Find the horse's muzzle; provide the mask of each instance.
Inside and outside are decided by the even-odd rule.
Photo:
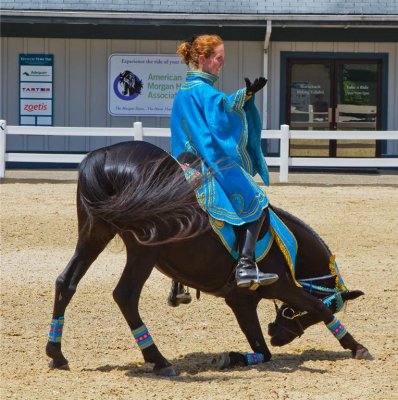
[[[273,322],[268,325],[268,334],[271,338],[271,345],[276,347],[280,347],[285,345],[291,342],[297,337],[299,336],[298,334],[292,331],[288,330],[284,327],[274,322]]]

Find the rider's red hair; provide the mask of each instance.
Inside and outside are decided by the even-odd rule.
[[[212,54],[217,46],[223,44],[223,40],[217,35],[206,35],[197,36],[190,40],[185,41],[180,44],[177,50],[176,54],[178,54],[186,64],[196,68],[198,67],[198,56],[203,55],[207,58]]]

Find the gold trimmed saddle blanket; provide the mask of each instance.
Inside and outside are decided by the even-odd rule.
[[[283,255],[289,267],[293,280],[298,287],[303,287],[296,279],[295,274],[295,267],[297,251],[297,242],[293,234],[289,229],[270,207],[268,207],[270,219],[270,227],[266,234],[257,241],[255,250],[256,258],[256,262],[263,260],[266,256],[275,240]],[[237,244],[237,239],[233,224],[222,221],[215,218],[209,213],[203,201],[201,201],[199,191],[203,189],[201,184],[195,190],[198,201],[202,209],[207,212],[211,226],[214,231],[218,236],[232,257],[236,260],[238,259]],[[197,169],[193,168],[186,164],[180,162],[180,165],[184,172],[186,178],[188,182],[193,182],[201,177],[201,173]]]
[[[258,241],[255,248],[256,262],[258,262],[264,259],[268,253],[274,241],[275,240],[283,255],[289,267],[293,279],[296,285],[302,287],[295,277],[295,267],[297,251],[297,242],[293,234],[289,229],[270,207],[269,209],[270,221],[270,229]],[[211,225],[214,231],[218,236],[230,254],[235,260],[238,258],[237,245],[237,239],[233,225],[215,219],[209,215]]]

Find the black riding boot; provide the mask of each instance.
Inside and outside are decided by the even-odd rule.
[[[279,279],[278,275],[273,273],[264,273],[259,270],[255,261],[255,257],[254,252],[256,243],[263,223],[268,214],[268,210],[265,210],[260,218],[253,222],[245,224],[239,227],[238,240],[238,245],[239,257],[237,261],[235,275],[238,287],[246,288],[247,287],[253,290],[257,289],[258,285],[264,286],[269,285],[275,282]]]

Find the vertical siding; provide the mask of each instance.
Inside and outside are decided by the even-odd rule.
[[[169,127],[169,118],[157,117],[117,117],[109,115],[107,110],[108,72],[108,58],[113,53],[150,54],[174,54],[179,42],[172,40],[142,40],[23,38],[1,38],[1,104],[0,117],[7,120],[9,125],[17,125],[19,113],[19,73],[18,62],[20,53],[47,53],[54,54],[54,126],[82,126],[131,127],[135,121],[141,120],[146,127]],[[281,80],[280,61],[281,51],[330,52],[348,52],[389,53],[388,75],[388,115],[387,130],[398,130],[398,43],[349,43],[327,42],[272,42],[271,36],[268,64],[268,103],[269,129],[278,129],[280,122],[280,86]],[[263,41],[227,41],[225,45],[226,53],[226,64],[217,86],[221,90],[230,93],[244,85],[244,77],[255,78],[261,75],[263,70]],[[86,151],[93,148],[119,141],[119,138],[93,138],[11,137],[8,141],[8,150],[15,150]],[[154,138],[150,141],[166,149],[170,146],[168,139]],[[389,142],[387,152],[391,154],[398,154],[398,143]],[[256,101],[258,108],[262,111],[262,96],[257,96]]]
[[[1,39],[3,53],[1,62],[3,66],[4,75],[2,74],[3,85],[2,90],[1,119],[5,119],[9,125],[19,125],[19,69],[18,65],[19,61],[19,54],[24,52],[25,47],[23,38],[10,38],[6,39]],[[17,136],[7,138],[7,146],[10,150],[17,149],[26,149],[26,137]]]
[[[127,116],[117,117],[109,115],[107,102],[108,96],[108,59],[111,54],[118,53],[143,54],[175,54],[179,42],[172,40],[132,40],[86,39],[1,38],[2,50],[2,94],[1,117],[6,119],[9,125],[18,125],[19,108],[19,72],[18,65],[20,53],[49,53],[54,55],[54,126],[131,127],[136,120],[142,121],[144,126],[153,127],[169,127],[170,117],[141,117]],[[243,77],[247,76],[253,79],[262,74],[262,42],[247,42],[227,41],[225,45],[226,51],[226,66],[217,85],[219,89],[229,93],[245,85]],[[48,137],[11,137],[7,148],[20,150],[83,151],[120,141],[120,138]],[[169,149],[169,138],[150,138],[147,140],[166,149]],[[263,100],[258,95],[257,104],[261,110]]]

